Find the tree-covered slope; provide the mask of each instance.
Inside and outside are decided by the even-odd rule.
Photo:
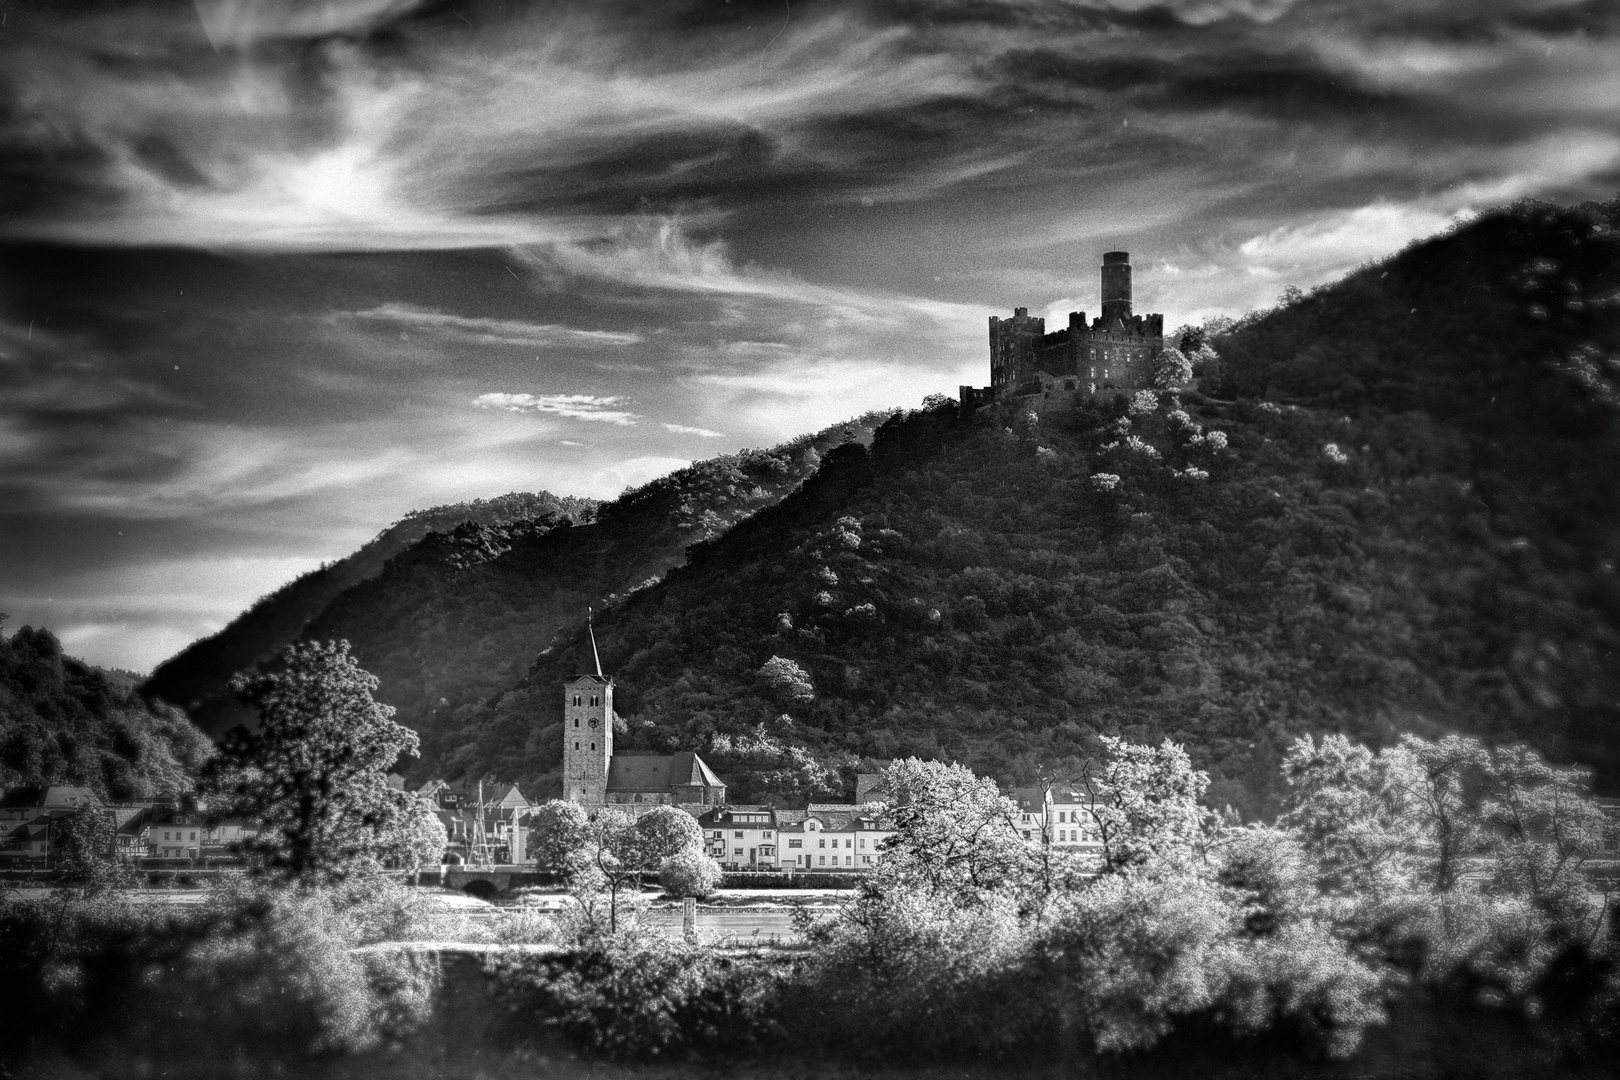
[[[253,717],[225,690],[233,672],[273,661],[276,650],[290,640],[348,639],[363,666],[380,677],[378,699],[399,708],[398,719],[424,735],[424,756],[414,766],[422,774],[459,773],[466,753],[458,734],[464,712],[521,678],[534,656],[559,632],[584,625],[587,608],[649,584],[684,559],[685,549],[784,497],[816,470],[822,454],[846,440],[866,441],[889,414],[879,411],[767,451],[747,451],[695,464],[599,505],[540,494],[451,507],[407,519],[351,558],[295,583],[258,605],[215,638],[195,645],[155,674],[145,690],[165,699],[186,701],[193,717],[215,736]],[[183,696],[187,687],[200,687],[202,696]],[[406,528],[423,532],[419,539],[406,539]]]
[[[596,501],[541,493],[521,493],[416,511],[390,526],[353,554],[300,577],[261,599],[215,635],[199,640],[157,668],[142,687],[145,694],[183,705],[200,725],[217,736],[245,716],[227,692],[231,674],[269,660],[300,636],[304,626],[345,590],[379,574],[388,561],[435,531],[448,531],[467,521],[497,528],[521,521],[590,521],[595,513]]]
[[[417,775],[459,775],[473,758],[462,733],[468,712],[522,677],[534,656],[559,634],[584,627],[588,609],[649,586],[684,560],[689,545],[718,535],[755,512],[780,500],[816,471],[823,454],[846,440],[867,440],[889,413],[874,413],[767,451],[746,451],[701,462],[633,490],[599,508],[591,524],[538,529],[525,522],[494,529],[469,524],[447,533],[435,533],[389,562],[382,574],[342,593],[303,629],[305,638],[350,640],[361,663],[380,678],[379,699],[399,708],[399,720],[423,735],[423,757],[411,765]]]
[[[1605,789],[1620,783],[1620,656],[1616,596],[1616,290],[1615,207],[1522,207],[1492,215],[1219,336],[1220,386],[1127,417],[1118,406],[1029,419],[1006,407],[961,423],[948,409],[914,414],[884,426],[871,447],[841,446],[799,493],[693,550],[686,566],[602,613],[596,629],[633,745],[702,749],[743,799],[840,790],[858,761],[914,753],[960,761],[1009,781],[1074,767],[1105,733],[1184,740],[1214,777],[1213,801],[1264,811],[1279,752],[1301,731],[1340,731],[1378,743],[1399,731],[1460,730],[1534,743],[1556,758],[1592,762]],[[550,787],[560,761],[560,680],[587,662],[582,637],[561,638],[516,688],[457,718],[458,764]],[[757,673],[775,655],[799,665],[815,688],[811,702]]]
[[[129,675],[96,668],[63,654],[59,641],[47,630],[25,626],[9,637],[0,637],[0,787],[61,783],[88,786],[105,798],[126,799],[159,792],[189,789],[201,762],[212,752],[212,744],[178,709],[142,698]]]

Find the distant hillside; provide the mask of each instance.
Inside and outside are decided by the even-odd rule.
[[[200,764],[212,751],[212,744],[177,708],[143,700],[128,674],[96,668],[63,654],[60,643],[47,629],[24,626],[8,638],[0,637],[0,787],[60,783],[89,786],[104,798],[127,798],[189,788]]]
[[[263,662],[300,637],[304,626],[345,590],[379,574],[388,561],[435,531],[448,531],[467,521],[497,528],[522,521],[587,523],[595,517],[596,501],[541,493],[518,493],[412,512],[349,556],[304,575],[261,599],[218,633],[198,641],[158,667],[143,686],[143,693],[184,706],[203,728],[216,735],[247,718],[226,690],[231,674]]]
[[[458,733],[464,713],[517,680],[557,633],[583,625],[587,608],[645,586],[681,562],[688,545],[720,534],[741,519],[781,499],[817,470],[822,454],[847,441],[869,440],[888,412],[876,412],[774,448],[715,458],[672,473],[599,506],[555,500],[529,514],[457,518],[459,506],[433,512],[432,528],[413,543],[389,539],[397,550],[377,569],[340,588],[320,578],[298,593],[299,604],[265,601],[224,631],[260,650],[193,647],[155,673],[145,690],[170,700],[198,701],[198,697],[171,696],[183,685],[174,673],[185,672],[194,686],[223,689],[233,671],[265,661],[286,642],[299,638],[347,638],[364,666],[380,677],[379,698],[399,708],[398,718],[424,735],[424,753],[416,771],[459,774],[466,762],[439,749],[460,747]],[[249,717],[222,695],[193,706],[192,715],[215,735]],[[352,557],[368,568],[381,560],[363,551]],[[419,527],[415,517],[394,528]]]
[[[602,613],[596,630],[633,746],[702,748],[743,800],[842,790],[859,763],[912,753],[959,760],[1009,781],[1075,768],[1105,733],[1184,740],[1214,777],[1212,800],[1263,813],[1280,751],[1302,731],[1343,731],[1378,743],[1401,731],[1462,730],[1534,743],[1557,758],[1594,763],[1607,791],[1620,786],[1620,437],[1618,204],[1567,209],[1528,205],[1493,214],[1217,337],[1224,362],[1201,393],[1128,418],[1118,406],[1029,419],[1004,406],[960,423],[948,409],[918,413],[886,423],[871,447],[839,447],[800,492],[692,551],[686,566]],[[581,635],[563,637],[518,685],[437,731],[437,760],[470,773],[491,769],[549,793],[560,761],[560,679],[588,662]],[[815,687],[809,702],[756,674],[772,655],[794,660]]]

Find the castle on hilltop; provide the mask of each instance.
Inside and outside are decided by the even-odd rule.
[[[1027,308],[1016,308],[1011,318],[989,317],[991,385],[987,387],[961,386],[960,399],[964,409],[1012,398],[1029,399],[1032,405],[1117,392],[1151,388],[1153,362],[1163,347],[1163,314],[1132,315],[1131,267],[1127,251],[1105,252],[1101,269],[1101,315],[1087,326],[1085,312],[1070,312],[1067,326],[1047,334],[1044,318],[1029,316]]]

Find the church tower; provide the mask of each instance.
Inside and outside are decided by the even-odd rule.
[[[613,716],[612,696],[614,683],[603,675],[592,629],[591,636],[596,674],[579,674],[564,682],[563,799],[584,805],[600,805],[605,802],[608,773],[612,756]]]

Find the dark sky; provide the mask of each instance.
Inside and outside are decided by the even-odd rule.
[[[696,458],[775,442],[860,412],[987,380],[985,316],[1022,305],[1050,316],[1097,308],[1097,266],[1105,249],[1132,252],[1138,311],[1162,311],[1171,325],[1270,304],[1286,285],[1317,285],[1487,207],[1523,197],[1610,198],[1620,184],[1620,10],[1615,3],[1223,0],[1116,4],[997,0],[948,2],[418,3],[411,0],[207,0],[137,3],[13,0],[0,23],[0,612],[57,630],[72,653],[144,671],[296,574],[346,554],[409,509],[523,489],[607,496]]]

